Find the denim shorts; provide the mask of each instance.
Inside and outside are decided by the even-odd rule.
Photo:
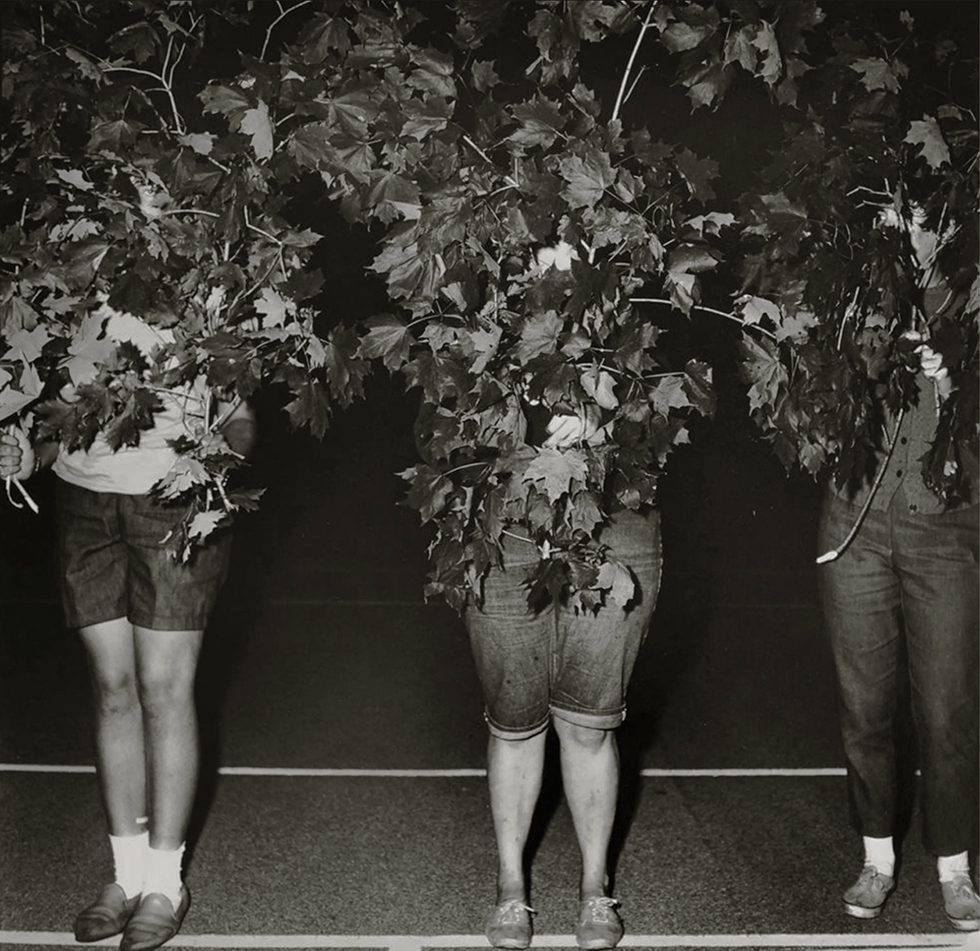
[[[215,533],[204,546],[198,546],[187,564],[176,562],[162,541],[179,522],[184,508],[162,505],[146,496],[91,491],[58,479],[55,506],[61,593],[66,623],[70,627],[84,627],[123,617],[139,627],[158,630],[204,630],[228,571],[231,536],[227,530]]]
[[[503,568],[491,568],[484,585],[483,607],[469,606],[464,616],[486,705],[485,716],[491,734],[508,740],[526,739],[546,730],[553,715],[574,724],[599,729],[618,728],[625,716],[627,687],[639,649],[645,637],[658,595],[662,565],[660,521],[657,511],[646,516],[626,511],[613,516],[598,538],[610,548],[610,554],[630,569],[636,585],[635,597],[625,609],[609,601],[594,614],[552,602],[537,612],[528,609],[526,581],[538,563],[538,550],[532,542],[505,536]]]

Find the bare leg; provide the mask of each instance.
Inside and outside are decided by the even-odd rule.
[[[545,755],[546,732],[542,732],[530,738],[521,740],[504,740],[491,735],[488,746],[488,777],[493,820],[498,852],[498,903],[511,899],[527,900],[524,866],[524,853],[536,804],[541,790]]]
[[[619,775],[618,747],[613,731],[578,726],[556,717],[553,722],[560,741],[562,775],[565,794],[572,816],[582,857],[581,898],[605,895],[608,887],[608,852],[616,809]]]
[[[87,653],[93,689],[95,716],[95,740],[99,782],[110,833],[117,836],[135,836],[144,830],[135,820],[146,815],[143,720],[138,697],[133,628],[125,617],[81,628],[80,636]]]
[[[153,849],[175,850],[184,842],[197,785],[199,766],[199,737],[194,695],[194,684],[203,631],[156,631],[135,627],[136,653],[140,701],[142,705],[147,777],[149,791],[150,845]]]

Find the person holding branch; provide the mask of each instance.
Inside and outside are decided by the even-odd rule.
[[[922,464],[936,439],[942,406],[960,384],[976,387],[976,380],[958,380],[924,331],[909,331],[902,340],[917,368],[917,402],[890,422],[888,445],[877,461],[877,478],[854,489],[830,487],[820,516],[818,581],[837,674],[841,731],[847,763],[847,784],[853,825],[862,837],[865,864],[856,882],[843,895],[843,911],[852,917],[870,919],[880,915],[895,884],[898,781],[895,719],[901,681],[901,657],[906,657],[920,761],[923,832],[926,849],[936,857],[944,913],[955,930],[976,931],[980,926],[980,902],[970,876],[970,852],[977,842],[978,714],[978,642],[980,635],[978,580],[980,525],[975,461],[965,445],[947,465],[968,467],[969,496],[950,506],[924,482]],[[924,325],[958,304],[936,266],[937,234],[924,228],[921,213],[914,209],[908,232],[921,277]],[[882,216],[881,226],[902,227],[893,213]]]
[[[55,513],[61,596],[67,626],[78,629],[87,656],[94,698],[97,773],[107,820],[115,878],[74,920],[75,939],[87,943],[122,933],[122,951],[151,951],[178,932],[191,899],[180,866],[198,779],[199,743],[194,698],[194,681],[203,634],[228,569],[230,535],[226,530],[213,533],[181,563],[164,543],[179,527],[184,507],[158,500],[149,493],[178,460],[172,442],[183,438],[206,442],[212,450],[247,457],[255,441],[254,417],[247,404],[224,405],[212,399],[202,377],[191,383],[158,393],[162,404],[152,427],[140,433],[139,444],[112,449],[101,432],[88,449],[69,450],[55,442],[32,443],[24,429],[8,426],[0,436],[0,478],[23,482],[49,467],[57,478]],[[108,339],[135,345],[149,358],[170,333],[102,304],[98,310]],[[69,385],[60,395],[70,401],[75,397]]]
[[[593,610],[572,607],[557,596],[534,608],[528,605],[528,588],[541,554],[528,526],[513,524],[504,535],[502,564],[490,568],[482,586],[482,602],[468,604],[464,616],[484,697],[488,732],[488,781],[498,857],[497,898],[486,924],[487,941],[496,948],[524,949],[532,942],[533,928],[525,871],[525,852],[535,808],[542,787],[548,730],[553,727],[559,742],[562,780],[582,859],[575,939],[581,949],[613,948],[625,934],[616,899],[609,894],[608,856],[619,789],[619,758],[615,731],[625,719],[627,686],[656,604],[662,565],[659,511],[650,506],[634,512],[611,504],[610,515],[597,531],[597,540],[632,577],[634,594],[625,606],[608,599]],[[605,439],[600,402],[583,404],[576,413],[529,406],[529,441],[556,451]],[[568,271],[575,250],[564,242],[538,252],[538,267]],[[533,435],[536,422],[543,432]]]

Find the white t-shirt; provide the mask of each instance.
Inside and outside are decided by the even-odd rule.
[[[203,433],[206,425],[207,393],[206,381],[202,377],[189,386],[159,393],[164,409],[155,414],[155,426],[141,432],[138,446],[124,446],[113,452],[101,432],[88,449],[69,452],[63,446],[52,467],[57,476],[68,482],[93,491],[134,495],[147,493],[151,487],[168,473],[178,457],[167,441],[182,435],[195,437]],[[106,313],[105,335],[117,343],[125,341],[133,343],[148,357],[157,346],[173,341],[170,330],[152,327],[137,317],[116,311],[104,304],[95,314]]]

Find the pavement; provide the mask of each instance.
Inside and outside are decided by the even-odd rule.
[[[186,870],[193,904],[172,948],[483,948],[483,922],[492,902],[495,858],[484,769],[485,736],[480,696],[462,624],[447,606],[422,601],[426,537],[395,473],[413,463],[411,399],[382,378],[369,384],[367,399],[338,420],[322,441],[282,431],[281,417],[264,409],[253,481],[268,488],[260,509],[239,522],[232,574],[206,638],[198,680],[204,763]],[[912,776],[897,888],[879,920],[858,921],[841,914],[840,894],[861,867],[860,841],[849,829],[831,667],[816,598],[813,562],[818,490],[806,476],[789,475],[732,415],[694,429],[694,444],[678,451],[662,489],[666,566],[658,609],[631,686],[628,718],[620,733],[624,782],[613,852],[614,887],[627,928],[624,948],[980,948],[951,930],[943,914],[932,862],[922,849]],[[80,644],[61,622],[51,556],[49,484],[43,475],[31,487],[42,507],[39,515],[0,506],[0,947],[24,949],[72,945],[71,921],[110,876],[110,860],[94,774],[88,687]],[[578,852],[552,758],[532,838],[532,905],[537,909],[535,947],[572,947]]]

